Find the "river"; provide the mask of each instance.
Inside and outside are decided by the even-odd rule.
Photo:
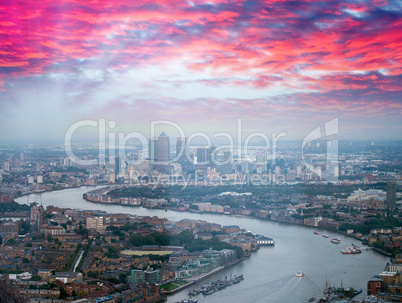
[[[84,193],[94,189],[94,187],[83,187],[43,193],[40,198],[39,193],[15,199],[20,203],[27,203],[28,197],[30,202],[42,202],[44,206],[52,205],[65,208],[92,209],[104,210],[110,213],[122,213],[143,216],[154,216],[163,217],[173,221],[178,221],[185,218],[194,219],[199,219],[223,225],[237,225],[256,234],[261,234],[273,238],[276,246],[262,248],[255,253],[251,257],[231,268],[220,272],[201,282],[202,283],[240,273],[244,274],[245,280],[239,283],[206,297],[197,295],[198,302],[276,302],[307,302],[310,297],[321,298],[327,278],[333,285],[363,289],[363,293],[355,298],[360,300],[367,294],[367,282],[370,278],[383,270],[389,259],[371,250],[365,250],[357,240],[330,231],[320,230],[320,235],[315,235],[312,228],[302,226],[290,225],[251,218],[209,214],[197,214],[136,207],[113,205],[97,204],[86,201],[81,197]],[[359,255],[342,255],[340,250],[352,242],[361,246],[363,252]],[[185,299],[192,286],[168,298],[168,302],[174,302]],[[336,245],[331,243],[330,239],[340,236],[342,244]],[[297,271],[302,271],[305,275],[300,278],[294,277]],[[321,234],[328,234],[330,238],[324,238]]]

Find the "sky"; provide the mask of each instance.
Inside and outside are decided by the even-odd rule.
[[[239,119],[243,135],[258,132],[269,135],[283,133],[287,139],[302,139],[315,129],[338,117],[340,139],[402,140],[402,2],[389,0],[353,1],[220,0],[198,1],[162,0],[158,1],[54,0],[3,0],[0,4],[0,140],[30,140],[34,141],[63,140],[68,129],[78,121],[103,119],[117,126],[106,131],[127,134],[134,131],[150,136],[151,121],[171,121],[180,127],[186,136],[202,131],[209,135],[221,132],[236,134]],[[88,126],[77,129],[74,135],[76,141],[94,139],[98,128]],[[179,136],[178,128],[161,124],[157,131],[165,131],[171,136]]]

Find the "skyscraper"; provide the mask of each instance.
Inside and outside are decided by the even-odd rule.
[[[187,142],[187,138],[184,138],[178,137],[176,143],[176,151],[177,163],[181,165],[183,171],[188,172],[186,171],[192,170],[193,166],[193,165],[190,159],[189,159]]]
[[[121,163],[120,158],[119,156],[115,156],[115,173],[116,177],[119,177],[120,176],[121,168]]]
[[[150,162],[153,163],[159,160],[157,158],[158,156],[158,139],[156,138],[151,138],[149,141],[149,145],[148,149]]]
[[[197,156],[197,165],[203,165],[208,164],[207,159],[207,151],[208,151],[206,147],[198,147],[197,150],[196,154]]]
[[[217,148],[214,146],[212,146],[208,148],[207,159],[209,165],[213,167],[215,167],[218,162],[217,157]]]
[[[232,173],[233,168],[232,165],[232,156],[230,151],[225,151],[223,154],[223,158],[219,161],[218,170],[219,173],[222,174],[228,174]]]
[[[197,164],[200,165],[207,165],[212,167],[213,165],[214,167],[217,162],[217,153],[216,155],[217,150],[215,146],[211,146],[213,147],[201,147],[197,148]]]
[[[394,182],[387,182],[387,198],[386,203],[388,208],[395,208],[396,206],[396,183]]]
[[[164,132],[158,137],[157,146],[157,161],[160,162],[169,162],[170,158],[170,143],[169,138]]]
[[[267,171],[267,155],[266,151],[258,151],[256,154],[256,165],[257,173],[263,173]]]

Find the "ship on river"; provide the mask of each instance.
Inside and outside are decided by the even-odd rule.
[[[361,249],[360,248],[356,246],[352,243],[353,244],[348,245],[345,249],[340,252],[343,254],[359,254],[361,253]]]
[[[208,284],[206,284],[199,288],[197,288],[193,290],[188,293],[189,296],[195,296],[199,294],[208,295],[210,295],[220,290],[225,289],[225,288],[233,285],[239,283],[244,280],[243,274],[240,274],[240,275],[228,280],[227,279],[223,280],[217,280],[212,282]]]

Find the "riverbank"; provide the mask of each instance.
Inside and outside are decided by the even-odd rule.
[[[167,211],[167,210],[171,211],[178,212],[193,214],[206,215],[210,214],[241,218],[245,218],[256,219],[260,221],[266,221],[275,222],[280,224],[301,226],[317,230],[324,230],[329,231],[348,237],[353,238],[359,241],[363,244],[364,239],[346,233],[337,229],[323,228],[316,226],[307,225],[299,223],[283,222],[284,221],[273,220],[269,218],[262,218],[250,215],[240,215],[223,213],[213,212],[205,212],[186,210],[178,210],[173,208],[165,207],[161,207],[147,208],[143,207],[147,209],[158,209]],[[111,203],[95,201],[90,200],[85,198],[84,195],[84,199],[91,203],[107,205],[115,205],[135,207],[142,207],[144,206],[138,205],[133,205],[118,203]],[[373,248],[374,251],[384,256],[390,257],[394,256],[392,254],[382,250],[374,247],[367,243],[368,246]]]
[[[105,185],[80,185],[80,186],[64,188],[53,189],[49,190],[45,190],[30,192],[21,193],[20,195],[16,195],[13,199],[15,202],[15,199],[23,197],[29,195],[35,195],[53,192],[58,191],[68,190],[77,189],[85,187],[98,187],[107,186]]]
[[[223,270],[231,267],[245,260],[245,258],[242,258],[228,264],[224,266],[221,266],[212,270],[212,271],[195,276],[184,280],[190,282],[177,288],[173,290],[160,292],[164,295],[171,295],[180,291],[203,280]]]

